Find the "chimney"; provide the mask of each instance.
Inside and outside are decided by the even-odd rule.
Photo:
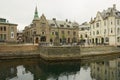
[[[68,22],[68,19],[66,19],[66,22]]]
[[[116,4],[113,4],[113,9],[116,9]]]
[[[56,18],[53,18],[54,21],[56,21]]]

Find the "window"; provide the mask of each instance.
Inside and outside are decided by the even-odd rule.
[[[111,19],[111,21],[111,26],[113,23]]]
[[[65,26],[61,24],[60,27],[64,27]]]
[[[82,40],[83,36],[83,35],[81,35],[80,37]]]
[[[104,34],[106,34],[106,29],[104,29]]]
[[[70,31],[68,31],[68,36],[70,33]]]
[[[98,36],[99,32],[97,29],[97,34]]]
[[[84,31],[84,28],[81,28],[82,31]]]
[[[119,25],[119,20],[117,20],[117,25]]]
[[[73,32],[74,37],[76,34],[76,32]]]
[[[96,23],[96,27],[99,27],[99,23]]]
[[[43,23],[41,25],[42,27],[46,27],[44,26],[47,24]]]
[[[4,40],[6,40],[6,34],[4,34]]]
[[[52,36],[53,35],[56,33],[52,32]]]
[[[33,35],[36,35],[36,31],[35,32],[34,30]]]
[[[4,31],[6,31],[6,27],[4,25]]]
[[[111,24],[112,26],[112,21]]]
[[[117,37],[117,42],[120,42],[120,37]]]
[[[42,35],[45,35],[45,32],[42,32]]]
[[[55,24],[51,24],[51,26],[55,26]]]
[[[117,33],[119,36],[120,32],[120,28],[117,29]]]
[[[106,26],[106,21],[104,21],[104,26]]]
[[[0,40],[2,40],[2,34],[0,34]]]
[[[68,28],[71,26],[67,25]]]
[[[62,34],[64,34],[64,31],[61,31]]]
[[[11,38],[14,38],[14,32],[11,32]]]
[[[112,27],[111,29],[111,33],[113,33]]]
[[[3,31],[3,27],[0,27],[0,31]]]
[[[87,34],[85,34],[86,39],[87,38]]]
[[[106,42],[109,42],[109,38],[107,37],[105,38]]]

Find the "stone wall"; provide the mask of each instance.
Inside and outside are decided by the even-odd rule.
[[[103,52],[111,51],[115,51],[120,49],[119,47],[109,46],[95,46],[93,47],[80,47],[81,51],[81,53],[84,52],[100,52],[105,51]]]
[[[9,45],[11,46],[7,45],[1,45],[0,48],[0,53],[8,53],[13,52],[11,53],[20,52],[25,52],[36,51],[38,48],[38,46],[34,45]]]
[[[65,56],[74,55],[72,56],[76,55],[80,55],[80,47],[79,46],[77,47],[72,47],[74,46],[69,47],[65,47],[59,46],[61,47],[41,47],[39,48],[40,52],[42,55],[53,56]]]

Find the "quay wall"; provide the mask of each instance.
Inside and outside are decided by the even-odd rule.
[[[74,47],[76,46],[70,47],[64,47],[60,46],[62,47],[40,47],[40,57],[46,60],[56,61],[56,60],[60,61],[58,60],[64,60],[62,61],[67,60],[78,60],[90,58],[94,58],[98,56],[102,56],[102,57],[110,55],[119,55],[120,53],[120,49],[119,47],[111,46],[101,46],[87,47],[80,47],[78,46]]]
[[[96,46],[92,47],[80,47],[82,55],[83,54],[88,53],[86,54],[96,53],[107,52],[111,52],[116,51],[114,52],[119,51],[120,51],[120,48],[119,47],[111,46]]]
[[[39,48],[38,47],[37,45],[0,45],[0,53],[4,53],[17,52],[26,52],[35,51]]]
[[[66,47],[58,46],[60,47],[53,46],[55,47],[41,47],[39,48],[40,54],[43,54],[44,56],[44,54],[49,56],[53,56],[51,55],[55,56],[53,55],[59,56],[72,55],[72,54],[76,55],[80,55],[80,47],[78,46],[72,47],[74,46]]]
[[[1,46],[0,44],[0,59],[6,59],[21,58],[31,58],[35,57],[40,58],[47,60],[55,60],[53,61],[58,60],[58,61],[61,60],[75,60],[86,59],[91,57],[102,56],[118,54],[119,56],[120,52],[120,48],[119,47],[109,46],[102,46],[88,47],[72,46],[66,47],[68,46],[58,46],[60,47],[53,46],[49,47],[51,46],[48,47],[35,45],[5,45]]]

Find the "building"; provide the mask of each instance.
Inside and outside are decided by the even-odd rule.
[[[90,24],[86,22],[82,23],[79,27],[79,40],[80,44],[89,45],[90,45],[91,41],[90,27]]]
[[[17,24],[10,23],[5,19],[4,18],[0,18],[0,42],[16,42],[17,38]]]
[[[32,22],[29,26],[26,26],[23,32],[24,36],[24,41],[28,43],[51,43],[51,44],[57,41],[58,38],[58,40],[61,44],[65,44],[76,43],[78,42],[78,34],[79,24],[75,22],[68,21],[67,19],[64,21],[56,20],[56,18],[54,18],[51,20],[46,19],[46,18],[43,13],[42,15],[39,19],[37,8],[35,10],[34,18]]]
[[[101,12],[98,11],[96,17],[93,19],[91,19],[90,24],[91,38],[92,44],[99,45],[105,44],[108,45],[119,46],[120,44],[120,10],[119,12],[116,8],[116,6],[114,3],[113,7],[109,8],[106,10],[104,10]]]

